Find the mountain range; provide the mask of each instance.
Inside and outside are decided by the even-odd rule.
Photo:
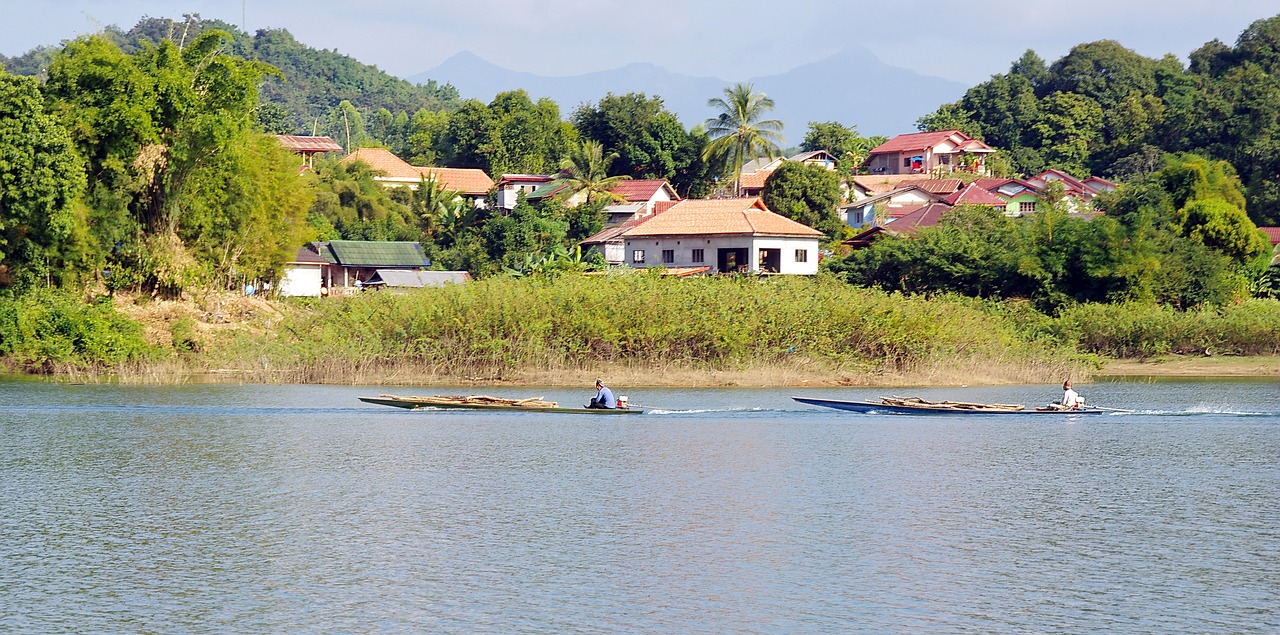
[[[881,135],[890,136],[916,131],[915,120],[962,96],[967,87],[962,84],[886,64],[865,48],[850,47],[826,58],[782,73],[747,79],[776,103],[771,115],[784,123],[784,135],[790,145],[799,145],[810,121],[824,122],[833,121],[855,126],[862,136]],[[419,85],[433,79],[440,84],[451,83],[463,97],[489,101],[500,92],[523,88],[535,99],[546,97],[556,101],[566,119],[580,104],[596,102],[608,93],[621,94],[637,92],[661,97],[667,109],[676,114],[684,125],[691,128],[715,114],[706,104],[709,98],[719,97],[730,82],[718,78],[681,75],[649,63],[634,63],[611,70],[570,76],[544,76],[533,73],[513,71],[490,63],[473,53],[464,51],[452,56],[433,69],[405,78]]]

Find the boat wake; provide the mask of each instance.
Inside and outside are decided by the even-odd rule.
[[[653,415],[679,415],[698,414],[721,413],[753,413],[776,412],[787,412],[783,410],[767,408],[719,408],[697,409],[671,409],[649,408],[646,414]]]

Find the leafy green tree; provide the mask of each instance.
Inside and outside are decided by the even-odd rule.
[[[598,141],[606,150],[618,153],[618,158],[612,163],[611,174],[641,179],[661,178],[672,182],[679,171],[687,169],[694,158],[687,148],[694,143],[674,114],[665,109],[661,97],[649,97],[642,93],[619,95],[609,93],[596,104],[582,104],[573,114],[570,121],[583,138]]]
[[[509,215],[497,217],[486,223],[481,233],[489,258],[506,268],[518,271],[526,270],[529,262],[543,257],[557,247],[563,248],[569,228],[569,223],[554,216],[552,209],[542,210],[524,201],[513,209]]]
[[[506,173],[546,173],[552,170],[566,150],[572,135],[560,119],[558,106],[548,98],[533,102],[524,90],[501,93],[487,106],[478,101],[470,100],[449,117],[444,144],[451,150],[444,158],[451,166],[480,168],[495,176]]]
[[[1055,167],[1074,174],[1089,174],[1088,162],[1092,151],[1101,138],[1103,111],[1100,105],[1089,97],[1074,93],[1057,92],[1042,100],[1040,118],[1032,127],[1032,132],[1048,167]]]
[[[85,187],[83,165],[66,130],[45,112],[36,79],[9,75],[0,67],[0,141],[0,219],[0,287],[13,285],[29,286],[45,274],[62,279],[64,274],[73,275],[85,248],[83,233],[86,222],[78,200]]]
[[[933,113],[920,117],[917,121],[917,130],[934,132],[950,130],[958,130],[970,136],[981,138],[981,132],[979,124],[974,121],[972,113],[966,110],[959,104],[943,104],[938,110]]]
[[[1117,106],[1134,91],[1144,94],[1153,94],[1156,87],[1155,77],[1156,61],[1141,56],[1112,39],[1077,45],[1065,56],[1054,63],[1049,70],[1049,75],[1038,93],[1044,98],[1058,92],[1077,95],[1089,98],[1108,110]]]
[[[840,180],[837,173],[818,166],[787,160],[766,179],[761,198],[770,210],[817,229],[833,239],[842,236],[843,226],[836,209],[841,199]]]
[[[450,153],[445,146],[449,117],[447,113],[430,111],[423,109],[416,112],[408,124],[405,154],[412,165],[429,166],[440,165],[441,158]]]
[[[824,123],[814,122],[809,122],[807,132],[801,144],[801,150],[806,151],[815,151],[824,150],[839,158],[865,146],[865,141],[858,136],[855,125],[847,127],[838,122],[833,121]]]
[[[717,161],[724,166],[723,173],[733,172],[735,196],[741,192],[741,167],[749,160],[764,155],[771,158],[780,152],[779,147],[783,125],[779,120],[763,119],[774,106],[774,102],[762,93],[755,92],[752,84],[740,83],[724,89],[724,97],[709,99],[708,106],[720,112],[717,116],[706,121],[705,128],[711,140],[703,152],[703,160]]]
[[[1036,54],[1034,50],[1028,49],[1022,56],[1011,65],[1009,75],[1020,77],[1029,82],[1033,89],[1038,90],[1048,80],[1049,72],[1044,60]]]
[[[605,154],[601,144],[591,140],[584,140],[574,147],[561,163],[560,179],[568,186],[558,195],[562,200],[566,200],[576,194],[585,192],[585,204],[591,205],[593,200],[620,201],[621,197],[611,191],[619,183],[630,178],[624,175],[608,177],[610,164],[617,158],[617,153]]]
[[[366,130],[364,117],[350,101],[344,100],[329,111],[326,124],[324,128],[324,134],[330,137],[343,146],[347,152],[366,146],[372,139]]]
[[[255,114],[258,127],[267,134],[289,135],[297,133],[290,122],[287,111],[281,105],[273,103],[263,103],[258,105]]]
[[[324,231],[330,228],[337,233],[336,238],[348,240],[420,240],[422,236],[419,221],[408,203],[410,194],[404,187],[389,191],[374,180],[375,172],[362,161],[343,163],[333,160],[325,160],[316,162],[315,199],[311,206],[308,222],[315,230],[331,237],[336,237]]]

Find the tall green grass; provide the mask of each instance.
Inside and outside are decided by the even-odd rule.
[[[1050,330],[1064,341],[1071,342],[1081,350],[1118,358],[1142,358],[1172,353],[1189,354],[1280,355],[1280,301],[1269,299],[1255,299],[1239,303],[1180,312],[1167,307],[1139,303],[1081,305],[1065,309],[1050,325]]]
[[[928,364],[973,359],[1079,361],[1068,347],[1027,342],[1013,321],[996,319],[979,304],[954,297],[927,299],[856,288],[831,279],[713,277],[673,279],[647,275],[617,275],[600,277],[568,277],[551,280],[500,278],[406,294],[377,293],[294,305],[264,339],[245,332],[213,348],[228,356],[223,364],[262,362],[280,367],[372,367],[410,364],[438,374],[480,373],[520,367],[573,368],[613,363],[729,369],[781,362],[796,356],[872,370],[909,371]]]
[[[234,376],[285,381],[372,381],[389,376],[496,377],[513,370],[583,370],[612,365],[660,372],[664,369],[737,370],[795,366],[872,373],[905,373],[950,368],[961,374],[1001,366],[1014,378],[1019,368],[1053,377],[1097,364],[1097,357],[1140,358],[1169,353],[1259,355],[1280,354],[1280,301],[1262,300],[1185,312],[1144,304],[1078,305],[1048,317],[1026,303],[985,301],[955,296],[907,296],[854,287],[829,278],[710,277],[677,279],[637,274],[553,279],[499,278],[403,294],[371,292],[349,297],[279,302],[254,323],[203,331],[187,317],[174,323],[172,342],[153,347],[144,342],[141,326],[122,316],[106,298],[87,303],[75,296],[49,291],[0,300],[0,358],[8,367],[33,372],[119,372],[143,380],[156,374],[172,379],[183,372],[226,371]]]

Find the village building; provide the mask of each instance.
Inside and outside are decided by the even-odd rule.
[[[740,181],[739,186],[742,197],[752,197],[761,195],[767,179],[785,162],[798,162],[807,165],[815,165],[834,172],[838,165],[838,158],[824,150],[816,150],[804,152],[788,157],[781,157],[771,158],[767,157],[754,159],[745,163],[740,171]]]
[[[386,187],[406,187],[414,190],[424,181],[434,181],[442,185],[444,189],[457,192],[472,203],[475,207],[484,207],[487,195],[494,187],[493,181],[483,170],[471,168],[414,167],[384,148],[359,148],[342,159],[343,164],[360,160],[368,165],[377,173],[373,180]]]
[[[770,211],[757,197],[740,199],[684,200],[646,218],[623,232],[625,264],[639,268],[662,267],[708,267],[718,273],[742,273],[753,272],[792,275],[813,275],[817,273],[819,240],[824,236],[819,231]]]
[[[871,150],[864,165],[873,174],[944,174],[956,171],[963,171],[984,174],[986,157],[996,152],[994,148],[957,130],[935,132],[923,132],[900,135]]]
[[[513,174],[504,174],[496,184],[497,194],[497,203],[499,208],[508,212],[517,205],[520,194],[524,194],[526,198],[541,187],[555,180],[555,176],[547,175]]]
[[[277,140],[287,149],[303,157],[300,173],[313,169],[314,155],[332,152],[342,152],[344,148],[327,136],[312,136],[276,135]]]

